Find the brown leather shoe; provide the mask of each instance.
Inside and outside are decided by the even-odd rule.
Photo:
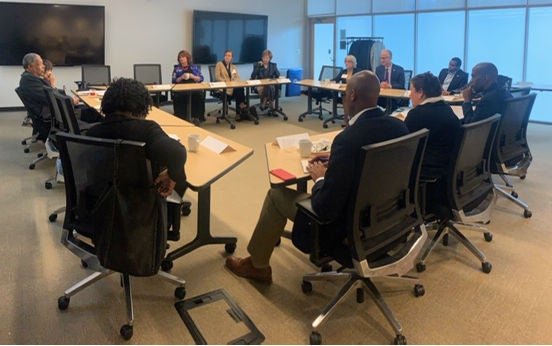
[[[255,280],[262,283],[268,284],[272,284],[272,274],[271,267],[263,268],[255,268],[252,263],[251,257],[244,258],[234,257],[236,256],[231,256],[226,259],[226,266],[235,274],[239,276]]]

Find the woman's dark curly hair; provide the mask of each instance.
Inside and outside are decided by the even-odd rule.
[[[105,115],[121,112],[130,113],[133,117],[144,118],[149,112],[153,103],[150,95],[144,84],[133,79],[123,78],[119,78],[113,80],[103,97],[101,105],[101,110]]]
[[[441,85],[438,78],[430,72],[425,72],[417,75],[411,79],[410,83],[416,91],[422,90],[426,98],[436,97],[441,95],[442,91]]]

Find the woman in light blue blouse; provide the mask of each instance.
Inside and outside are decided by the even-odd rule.
[[[172,83],[199,83],[203,82],[204,78],[201,72],[200,66],[193,64],[193,60],[191,54],[185,50],[181,50],[178,54],[177,58],[178,62],[174,67],[172,75]],[[193,91],[191,99],[191,117],[203,122],[205,119],[204,115],[205,111],[205,95],[204,91]],[[182,92],[176,92],[172,94],[174,114],[184,119],[188,118],[188,93]]]

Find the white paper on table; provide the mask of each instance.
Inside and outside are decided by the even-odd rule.
[[[443,98],[446,102],[450,102],[462,100],[464,98],[460,95],[444,95]]]
[[[276,140],[278,144],[281,149],[296,148],[300,147],[299,146],[299,140],[304,139],[309,139],[310,141],[310,137],[308,133],[302,133],[300,134],[291,135],[278,137],[277,136]]]
[[[96,95],[101,96],[103,96],[105,94],[106,90],[96,90]]]
[[[218,154],[225,152],[232,151],[236,150],[227,144],[211,136],[207,136],[200,144],[205,147],[214,152]]]
[[[211,82],[209,83],[210,87],[215,88],[222,88],[226,87],[226,83],[224,82]]]
[[[278,83],[291,83],[291,80],[288,78],[283,78],[281,77],[277,79]]]
[[[249,85],[259,85],[261,84],[261,80],[248,80],[245,82]]]

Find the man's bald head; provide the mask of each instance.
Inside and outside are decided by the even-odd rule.
[[[353,75],[347,83],[346,91],[344,99],[344,107],[347,114],[351,117],[363,109],[377,106],[377,102],[380,91],[380,85],[379,80],[375,74],[369,71],[365,70]]]
[[[475,70],[482,75],[486,76],[486,77],[492,81],[496,82],[498,78],[498,70],[496,66],[492,63],[486,62],[482,62],[484,63],[479,63],[475,66],[474,66],[473,70]]]

